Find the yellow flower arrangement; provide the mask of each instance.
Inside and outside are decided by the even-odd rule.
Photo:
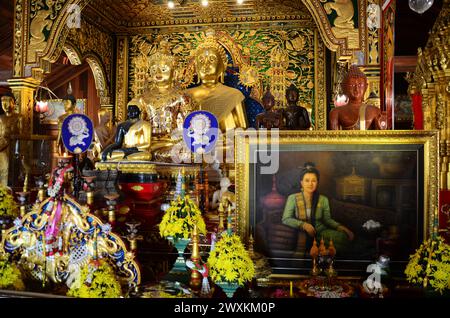
[[[436,238],[427,240],[416,250],[415,254],[411,255],[409,262],[405,270],[405,272],[408,281],[414,284],[419,284],[426,288],[429,285],[436,291],[440,292],[442,294],[446,289],[450,289],[450,245],[446,244],[440,236]]]
[[[0,289],[10,289],[22,291],[26,289],[22,279],[22,274],[18,267],[8,261],[7,255],[2,255],[4,256],[0,256]]]
[[[72,285],[67,294],[69,296],[83,298],[118,298],[122,295],[121,291],[121,287],[113,269],[106,261],[93,261],[93,262],[83,267],[80,274]]]
[[[208,259],[208,264],[210,276],[215,283],[222,282],[237,283],[240,287],[246,282],[252,280],[255,274],[254,265],[247,251],[239,238],[236,234],[231,234],[224,232],[222,236],[215,246]]]
[[[14,217],[18,216],[18,206],[13,197],[13,196],[8,188],[3,186],[0,186],[0,216],[9,216]]]
[[[197,226],[199,234],[206,235],[206,225],[201,214],[200,210],[192,200],[187,196],[179,196],[174,200],[172,201],[170,206],[166,211],[159,226],[160,234],[163,237],[172,237],[175,239],[190,239],[195,223]]]

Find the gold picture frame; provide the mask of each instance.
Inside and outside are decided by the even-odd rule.
[[[262,202],[268,194],[272,194],[270,204],[276,204],[276,199],[280,199],[278,188],[274,193],[274,187],[284,186],[285,194],[289,187],[281,180],[273,181],[273,175],[263,176],[256,171],[264,165],[258,162],[258,152],[265,151],[264,146],[270,151],[279,152],[279,169],[276,175],[294,175],[290,172],[301,167],[305,161],[320,161],[317,169],[324,170],[319,183],[319,189],[328,182],[328,191],[323,192],[330,197],[331,214],[333,218],[333,203],[342,201],[349,206],[356,206],[355,211],[394,211],[392,215],[385,212],[388,218],[397,215],[398,228],[403,231],[403,224],[409,224],[405,219],[411,220],[416,219],[415,232],[417,239],[413,246],[418,247],[422,241],[438,231],[438,210],[439,160],[438,149],[439,139],[437,131],[281,131],[267,135],[262,131],[241,131],[236,134],[235,145],[236,205],[237,231],[246,242],[252,233],[256,250],[264,255],[269,250],[267,257],[271,260],[286,257],[273,255],[270,243],[278,237],[273,238],[269,231],[262,231],[265,235],[263,242],[262,252],[258,250],[258,231],[264,216],[260,215],[267,212]],[[346,199],[342,184],[354,182],[354,175],[363,175],[355,182],[360,182],[356,196],[350,196],[351,200],[362,200],[353,202]],[[303,274],[292,267],[292,270],[278,270],[279,275]],[[358,268],[349,269],[349,273],[356,271],[365,271],[366,267],[359,264]],[[352,178],[351,167],[346,167],[347,173],[341,168],[350,162],[354,165]],[[307,262],[302,264],[304,273],[311,269]],[[360,259],[362,264],[369,264],[373,259]],[[392,227],[393,221],[386,221],[386,229]],[[309,251],[305,251],[305,255],[302,259],[309,259]],[[278,140],[278,148],[270,145]],[[349,158],[340,164],[341,158]],[[366,204],[368,209],[360,208]],[[410,193],[416,193],[415,199]],[[359,225],[356,231],[362,231]],[[353,259],[346,257],[346,262]],[[341,217],[345,217],[345,213],[341,213]],[[355,215],[356,220],[361,215]],[[403,266],[406,260],[402,258]]]

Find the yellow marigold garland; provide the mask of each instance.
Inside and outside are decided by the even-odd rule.
[[[427,240],[416,250],[415,254],[411,255],[409,262],[405,270],[405,273],[409,282],[415,284],[419,284],[425,287],[431,286],[435,290],[442,294],[446,289],[450,289],[450,245],[446,244],[440,236],[436,238]]]
[[[241,241],[239,236],[235,234],[229,234],[225,231],[222,236],[215,246],[208,259],[208,265],[211,279],[215,282],[225,282],[236,283],[241,286],[246,282],[252,280],[255,274],[253,261],[251,259],[247,251]]]
[[[18,216],[18,206],[14,199],[13,195],[11,194],[9,189],[7,187],[1,186],[0,187],[0,216],[9,216],[14,217]]]
[[[83,267],[80,274],[72,285],[67,295],[72,297],[87,298],[118,298],[122,295],[121,291],[121,287],[113,269],[106,261],[101,261],[96,264],[94,262]]]
[[[22,274],[17,266],[9,262],[7,256],[0,256],[0,289],[10,289],[22,291],[26,289],[22,279]]]
[[[190,238],[195,224],[197,224],[199,234],[206,235],[206,226],[200,210],[192,200],[186,195],[183,199],[181,196],[171,202],[170,206],[166,211],[159,226],[160,234],[163,237],[167,237],[171,236],[177,239],[181,238],[188,239]]]

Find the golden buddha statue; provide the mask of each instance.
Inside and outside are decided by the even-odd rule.
[[[151,124],[147,121],[140,119],[141,111],[138,105],[140,103],[136,100],[133,100],[128,103],[128,113],[127,120],[119,124],[115,135],[114,142],[105,148],[101,155],[102,157],[102,161],[119,161],[123,160],[142,161],[146,161],[151,160],[150,145],[151,147]]]
[[[150,56],[149,61],[150,85],[139,99],[140,105],[142,112],[146,114],[143,118],[147,118],[150,122],[152,127],[152,139],[151,152],[157,161],[167,161],[170,157],[170,150],[182,137],[181,132],[178,138],[174,135],[172,139],[172,134],[178,129],[181,131],[184,119],[193,108],[190,102],[190,98],[174,85],[174,74],[176,67],[176,59],[171,55],[168,42],[163,40],[161,41],[157,52]]]
[[[196,72],[202,85],[186,90],[201,110],[209,111],[215,115],[219,122],[219,126],[222,131],[239,127],[244,128],[248,128],[245,111],[243,106],[244,96],[239,90],[226,86],[222,84],[228,61],[225,50],[212,35],[208,35],[205,41],[199,45],[193,53],[195,60]]]
[[[94,129],[94,143],[93,154],[94,158],[99,158],[100,160],[100,155],[103,150],[114,141],[116,129],[115,125],[113,125],[112,120],[112,115],[111,110],[105,109],[101,109],[98,114],[99,123]]]
[[[58,117],[58,135],[56,143],[57,149],[58,154],[61,156],[66,152],[62,138],[62,133],[61,131],[64,120],[69,116],[75,113],[76,100],[74,96],[73,95],[69,95],[64,98],[64,105],[65,113],[62,115]]]
[[[22,124],[21,115],[14,113],[15,107],[15,99],[13,94],[7,93],[1,97],[1,102],[2,108],[5,113],[0,116],[0,185],[7,186],[8,180],[9,162],[10,158],[9,157],[11,145],[11,137],[15,135],[20,135],[22,128]]]

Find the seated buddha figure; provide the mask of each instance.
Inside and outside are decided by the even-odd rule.
[[[75,97],[72,95],[67,95],[63,100],[64,105],[65,113],[59,116],[58,119],[58,133],[56,145],[57,145],[57,151],[59,155],[63,155],[64,152],[66,152],[64,144],[62,138],[62,131],[61,131],[64,120],[69,116],[75,113],[76,101]]]
[[[100,161],[100,155],[103,150],[114,141],[116,129],[115,125],[112,124],[112,114],[110,110],[106,109],[101,109],[98,113],[98,117],[99,123],[94,129],[95,134],[94,135],[94,141],[93,154],[94,158],[98,158]]]
[[[348,98],[348,102],[346,105],[334,108],[330,113],[330,129],[335,130],[381,130],[385,124],[382,114],[379,108],[375,106],[365,104],[363,101],[366,90],[368,86],[367,77],[356,65],[352,65],[345,77],[341,85],[344,93]]]
[[[309,117],[307,109],[303,107],[298,105],[299,95],[299,91],[295,85],[292,84],[287,88],[286,92],[287,108],[283,112],[283,116],[285,119],[285,128],[288,130],[307,130],[311,127],[311,123]]]
[[[152,128],[152,135],[151,152],[157,161],[165,161],[170,158],[170,151],[175,143],[177,143],[177,138],[173,139],[170,137],[175,130],[182,129],[182,124],[185,118],[192,109],[190,98],[174,85],[174,74],[176,67],[176,59],[171,55],[167,41],[161,41],[157,52],[150,56],[149,61],[149,86],[139,99],[141,109],[148,121],[150,121]]]
[[[227,66],[227,56],[225,50],[217,41],[213,35],[209,34],[204,42],[201,43],[193,53],[195,60],[196,71],[201,85],[187,90],[187,92],[198,106],[200,110],[208,111],[214,114],[217,118],[219,122],[219,128],[224,132],[227,130],[235,128],[247,128],[247,121],[243,103],[245,96],[237,89],[226,86],[222,84]]]
[[[281,114],[271,110],[275,104],[275,98],[268,89],[262,99],[263,105],[266,112],[256,115],[256,128],[258,129],[263,128],[268,129],[277,128],[281,128],[283,125],[283,119]]]
[[[102,154],[102,161],[106,161],[109,159],[110,161],[133,160],[138,161],[151,160],[150,146],[151,144],[151,124],[147,121],[140,119],[141,112],[137,100],[133,100],[128,103],[127,120],[118,125],[113,143],[106,147]]]

